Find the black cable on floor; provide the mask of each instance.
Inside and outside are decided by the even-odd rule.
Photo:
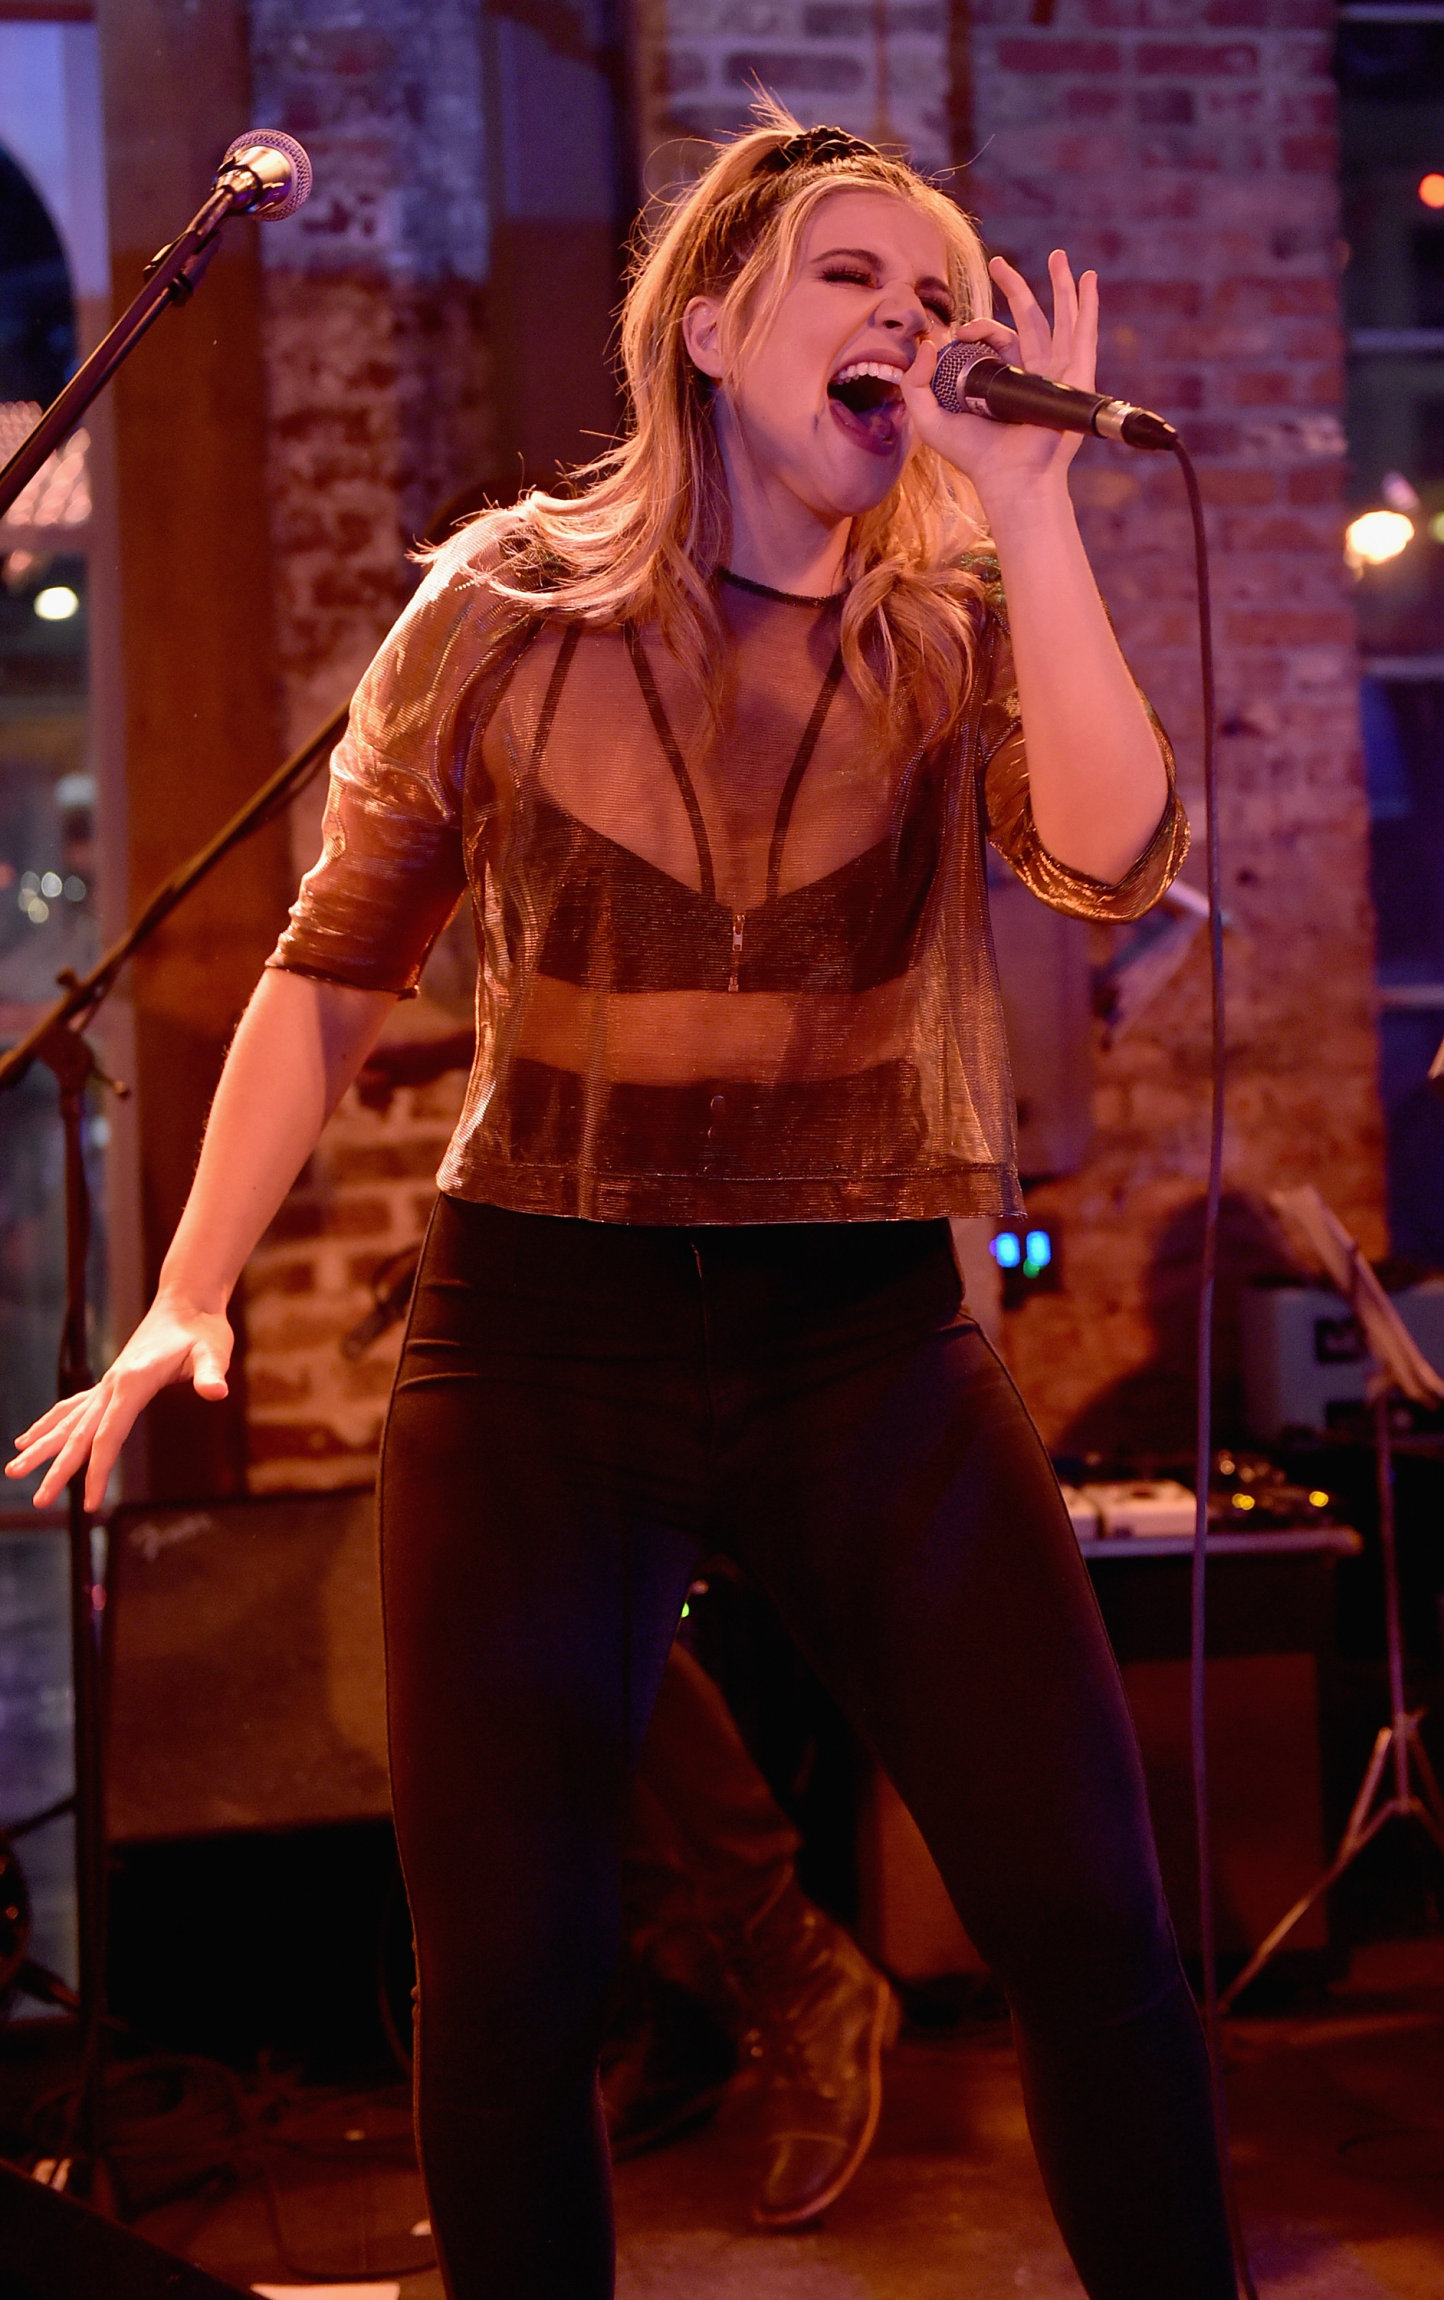
[[[1242,2226],[1229,2140],[1217,1971],[1216,1927],[1208,1788],[1206,1704],[1207,1548],[1212,1463],[1212,1394],[1214,1317],[1224,1138],[1226,1045],[1222,902],[1217,777],[1217,717],[1210,574],[1203,506],[1195,468],[1181,439],[1171,443],[1187,492],[1194,536],[1203,708],[1203,766],[1210,998],[1210,1113],[1208,1161],[1197,1320],[1195,1518],[1191,1576],[1190,1727],[1198,1873],[1203,2002],[1213,2114],[1235,2261],[1246,2300],[1258,2300]]]
[[[412,2276],[435,2269],[435,2251],[414,2237],[362,2238],[363,2260],[303,2260],[292,2247],[285,2229],[285,2192],[277,2166],[302,2162],[345,2164],[358,2170],[369,2164],[414,2164],[412,2132],[346,2137],[346,2128],[362,2123],[375,2108],[374,2088],[330,2094],[325,2102],[340,2129],[332,2136],[286,2130],[287,2113],[317,2105],[276,2077],[245,2080],[223,2064],[200,2055],[160,2052],[112,2065],[107,2072],[107,2154],[127,2216],[202,2193],[219,2181],[259,2185],[280,2271],[300,2283],[333,2284]],[[29,2117],[36,2153],[52,2156],[64,2152],[63,2137],[75,2088],[73,2078],[35,2099]],[[148,2193],[147,2173],[160,2183],[160,2193]]]

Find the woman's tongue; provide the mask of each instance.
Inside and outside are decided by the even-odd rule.
[[[878,396],[868,405],[869,394],[860,405],[852,405],[834,390],[829,396],[829,404],[834,418],[847,435],[869,451],[880,455],[891,454],[897,445],[902,404],[900,395]]]

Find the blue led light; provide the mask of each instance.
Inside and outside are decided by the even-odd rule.
[[[1001,1269],[1015,1269],[1022,1259],[1022,1249],[1016,1236],[1010,1232],[1002,1232],[991,1241],[991,1251]]]
[[[1034,1274],[1048,1265],[1052,1257],[1051,1241],[1048,1233],[1042,1230],[1032,1230],[1027,1234],[1025,1243],[1028,1262],[1036,1266],[1029,1274]]]

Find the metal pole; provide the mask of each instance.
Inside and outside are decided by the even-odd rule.
[[[105,1597],[103,1578],[97,1574],[92,1521],[84,1500],[85,1470],[79,1470],[67,1488],[73,1712],[74,1819],[78,1938],[78,2075],[70,2148],[70,2189],[104,2210],[110,2203],[110,2183],[104,2167],[103,2111],[107,1928],[101,1640]],[[91,1386],[87,1325],[87,1268],[91,1226],[90,1198],[84,1160],[84,1093],[93,1065],[84,1039],[57,1028],[45,1052],[57,1071],[64,1142],[66,1231],[66,1305],[58,1363],[59,1394],[66,1397]]]
[[[1411,1728],[1406,1710],[1396,1535],[1394,1483],[1388,1388],[1382,1384],[1374,1403],[1379,1530],[1384,1576],[1387,1666],[1393,1739],[1394,1797],[1399,1808],[1406,1809],[1411,1795],[1408,1764],[1408,1746]]]

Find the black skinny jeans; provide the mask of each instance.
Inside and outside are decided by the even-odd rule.
[[[434,2229],[453,2300],[606,2300],[613,2278],[608,2168],[593,2071],[619,1938],[619,1859],[636,1756],[688,1584],[702,1555],[728,1551],[758,1580],[915,1815],[970,1934],[1009,1994],[1037,2154],[1056,2215],[1090,2300],[1234,2300],[1200,2032],[1163,1903],[1134,1738],[1115,1666],[1045,1451],[1006,1373],[963,1308],[945,1223],[704,1229],[636,1228],[522,1215],[442,1198],[428,1236],[383,1449],[382,1540],[395,1815],[419,1953],[418,2126]]]

